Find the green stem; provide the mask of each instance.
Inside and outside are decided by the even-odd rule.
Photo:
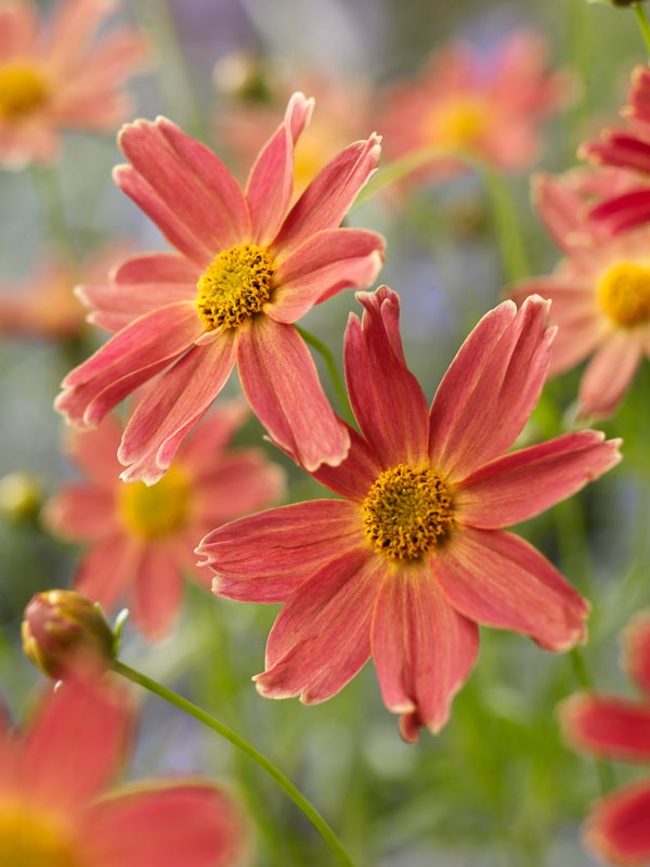
[[[589,693],[594,693],[594,685],[581,651],[578,647],[574,647],[570,653],[571,660],[576,678],[582,689]],[[596,759],[595,763],[598,776],[600,789],[603,796],[607,795],[615,785],[613,771],[610,765],[602,759]]]
[[[455,156],[446,151],[439,148],[431,148],[427,147],[410,153],[394,161],[381,169],[377,173],[363,189],[355,200],[354,207],[358,206],[374,196],[379,192],[399,182],[416,170],[438,159],[448,159]]]
[[[502,174],[486,165],[477,165],[482,177],[490,198],[498,243],[506,276],[509,282],[519,281],[530,275],[530,268],[520,226],[520,222],[506,181]]]
[[[43,205],[48,234],[52,242],[74,255],[75,251],[73,239],[66,220],[62,193],[56,168],[49,166],[33,165],[32,170],[32,175]]]
[[[348,867],[354,867],[353,862],[335,833],[313,805],[273,762],[261,753],[236,732],[216,718],[195,704],[144,674],[117,660],[113,664],[114,671],[125,678],[151,692],[194,718],[227,740],[245,754],[268,774],[304,814],[321,836],[341,865]]]
[[[312,333],[299,326],[295,326],[298,332],[308,345],[317,351],[322,357],[342,408],[343,415],[349,423],[353,424],[353,416],[351,410],[345,385],[341,376],[332,353],[328,346]]]
[[[641,4],[639,3],[634,6],[635,15],[644,43],[649,61],[650,59],[650,23]]]

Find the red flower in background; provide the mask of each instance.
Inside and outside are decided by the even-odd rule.
[[[304,703],[323,701],[338,692],[373,655],[386,707],[401,715],[401,733],[412,741],[423,724],[435,732],[447,722],[451,700],[472,669],[479,647],[478,623],[520,631],[550,650],[563,651],[584,639],[588,604],[530,544],[501,528],[528,519],[576,491],[619,461],[618,444],[593,431],[580,431],[510,454],[504,454],[516,439],[538,399],[546,376],[552,331],[546,327],[546,302],[532,297],[519,310],[509,301],[486,314],[468,337],[444,377],[429,408],[419,383],[406,366],[399,330],[399,298],[385,287],[357,296],[365,308],[362,322],[352,316],[345,335],[345,365],[350,401],[363,436],[350,429],[351,454],[338,468],[323,467],[312,476],[346,499],[327,499],[295,504],[232,522],[210,533],[196,550],[216,574],[213,591],[225,597],[254,602],[286,602],[268,638],[265,671],[255,679],[262,695],[279,698],[299,695]]]
[[[35,716],[23,731],[13,732],[3,716],[0,728],[0,863],[9,867],[159,867],[223,867],[239,862],[244,845],[244,830],[240,814],[224,791],[198,779],[155,780],[111,788],[111,782],[122,766],[134,720],[125,692],[112,682],[91,683],[68,679],[56,692],[48,690]]]
[[[121,599],[127,598],[136,624],[151,640],[166,634],[181,605],[184,574],[204,580],[205,572],[196,569],[193,552],[198,540],[216,525],[279,500],[284,490],[284,474],[280,467],[269,462],[260,448],[232,449],[227,445],[248,412],[243,404],[235,403],[219,407],[182,446],[167,475],[151,488],[141,482],[127,485],[119,480],[120,467],[115,456],[122,432],[120,424],[108,417],[96,431],[72,433],[68,440],[70,455],[87,477],[84,482],[65,485],[46,507],[45,518],[52,529],[68,539],[89,544],[88,552],[82,557],[73,587],[89,599],[100,602],[105,610],[112,610]]]
[[[625,667],[643,694],[637,701],[609,696],[586,694],[573,696],[560,706],[561,719],[567,740],[575,747],[605,758],[650,764],[650,612],[644,612],[635,618],[624,634],[625,648]],[[585,838],[588,846],[598,854],[612,863],[624,865],[646,865],[650,860],[650,778],[646,781],[631,785],[608,796],[595,805],[585,827]]]

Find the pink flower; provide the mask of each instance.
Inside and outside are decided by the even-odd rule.
[[[250,174],[244,195],[217,156],[164,118],[126,125],[119,140],[132,165],[116,168],[116,182],[158,225],[179,253],[154,253],[133,258],[118,268],[110,285],[85,288],[85,297],[93,307],[92,321],[118,333],[93,356],[67,376],[56,406],[77,426],[95,426],[124,396],[151,379],[126,428],[118,453],[125,480],[157,481],[166,471],[182,439],[205,412],[237,363],[242,387],[250,405],[275,440],[311,470],[323,463],[339,464],[349,449],[348,433],[335,416],[322,389],[312,357],[293,324],[312,307],[346,287],[366,287],[373,282],[382,264],[383,239],[372,231],[337,228],[357,194],[377,166],[380,149],[378,136],[349,145],[320,172],[291,209],[293,147],[309,119],[313,103],[298,92],[290,100],[284,121],[263,148]]]
[[[0,5],[0,160],[7,167],[19,167],[31,161],[48,162],[56,158],[58,147],[58,132],[63,129],[111,131],[131,112],[131,104],[120,85],[145,61],[147,53],[144,41],[132,28],[120,28],[93,45],[94,34],[102,24],[113,4],[104,0],[59,0],[51,22],[45,27],[39,22],[37,8],[30,0],[4,0]]]
[[[565,103],[571,88],[567,74],[547,72],[547,47],[544,39],[533,31],[521,30],[510,34],[497,46],[492,57],[481,56],[470,44],[454,43],[433,55],[420,79],[392,87],[388,92],[382,125],[387,152],[393,158],[428,148],[450,152],[450,160],[435,161],[436,175],[448,174],[461,166],[451,158],[456,153],[470,154],[506,171],[522,169],[535,161],[539,150],[539,129],[542,119]]]
[[[636,701],[614,697],[590,694],[575,695],[561,705],[561,719],[566,737],[574,747],[605,758],[650,764],[650,611],[637,616],[625,632],[625,660],[627,670],[643,693],[641,700]],[[650,779],[630,785],[608,796],[596,804],[586,824],[585,839],[588,846],[599,855],[612,863],[624,865],[646,865],[650,860]]]
[[[365,308],[362,322],[352,316],[345,337],[345,366],[351,404],[363,436],[350,429],[352,444],[348,459],[337,468],[323,467],[312,475],[345,499],[325,499],[286,506],[226,524],[205,537],[197,551],[216,574],[212,590],[223,597],[258,602],[286,602],[268,637],[265,671],[256,678],[259,691],[269,697],[299,696],[304,703],[321,702],[338,692],[373,655],[386,707],[400,715],[403,737],[414,741],[422,724],[437,732],[449,718],[451,700],[470,673],[479,650],[478,623],[523,632],[547,649],[563,651],[584,639],[588,604],[553,566],[524,540],[501,529],[532,517],[600,475],[619,461],[618,441],[603,442],[602,433],[580,430],[506,456],[538,399],[545,378],[553,330],[546,327],[546,303],[530,298],[519,311],[507,301],[486,315],[468,337],[439,386],[429,411],[421,386],[406,366],[399,331],[399,298],[387,287],[357,296]]]
[[[38,711],[24,731],[12,733],[4,716],[0,730],[0,861],[3,865],[41,867],[179,867],[224,867],[238,862],[243,849],[243,825],[237,809],[223,791],[199,779],[146,781],[110,789],[112,780],[119,770],[128,745],[133,716],[124,692],[114,682],[93,683],[70,679],[58,691],[47,690]]]
[[[647,252],[650,241],[650,228],[640,229],[611,237],[602,223],[590,218],[585,204],[595,195],[625,189],[629,183],[629,174],[613,170],[593,172],[582,170],[554,178],[543,176],[537,179],[535,190],[536,206],[549,231],[567,255],[551,275],[531,278],[515,285],[510,294],[518,302],[535,293],[552,301],[551,318],[558,327],[558,334],[553,346],[550,368],[551,376],[569,369],[593,354],[582,379],[578,400],[582,417],[606,418],[615,411],[623,397],[643,356],[650,354],[650,265]]]
[[[118,479],[119,469],[115,454],[122,430],[115,420],[108,417],[96,431],[73,434],[68,441],[72,458],[88,477],[83,482],[65,485],[46,507],[45,517],[50,527],[66,538],[90,544],[81,562],[74,582],[75,590],[109,610],[127,595],[135,622],[149,639],[157,639],[168,631],[181,603],[183,573],[205,579],[194,567],[193,550],[199,538],[215,525],[276,501],[284,491],[284,475],[279,466],[269,463],[260,449],[226,450],[229,440],[247,415],[243,405],[234,402],[215,411],[180,450],[168,474],[152,488],[140,483],[125,485]]]
[[[622,113],[629,121],[626,129],[604,129],[601,135],[601,141],[584,143],[578,154],[597,164],[621,168],[630,171],[630,180],[627,190],[606,196],[591,210],[591,217],[600,220],[610,233],[614,234],[650,222],[650,70],[645,66],[638,66],[633,70],[630,94],[630,104],[623,109]]]

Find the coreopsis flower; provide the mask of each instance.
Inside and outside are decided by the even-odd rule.
[[[11,731],[3,713],[0,734],[0,863],[9,867],[158,867],[224,867],[238,863],[243,848],[243,824],[237,808],[222,790],[199,779],[150,780],[115,788],[111,786],[127,752],[134,717],[125,693],[114,683],[74,680],[67,681],[58,691],[46,690],[38,710],[23,730]]]
[[[59,132],[65,129],[110,132],[130,113],[131,105],[121,85],[143,64],[147,54],[145,42],[134,29],[126,27],[116,29],[98,41],[94,40],[95,33],[105,20],[113,4],[104,0],[59,0],[48,25],[40,22],[36,5],[30,0],[3,0],[0,4],[0,30],[2,37],[0,48],[0,163],[8,167],[19,167],[31,161],[48,162],[57,157]]]
[[[246,416],[245,406],[235,402],[217,409],[182,447],[166,476],[150,488],[141,482],[126,485],[119,480],[120,468],[115,456],[123,428],[109,416],[97,430],[72,433],[68,440],[71,457],[87,477],[83,482],[64,485],[45,508],[44,517],[51,528],[65,538],[88,544],[73,583],[76,590],[88,599],[99,602],[106,611],[112,610],[121,599],[127,598],[135,623],[149,639],[159,638],[168,631],[181,603],[184,574],[205,580],[205,573],[196,571],[193,551],[198,541],[211,527],[276,501],[285,489],[282,468],[269,462],[258,448],[228,449],[228,442]]]
[[[560,718],[569,743],[577,748],[604,758],[639,763],[650,764],[650,612],[644,612],[636,617],[624,633],[625,667],[643,695],[638,701],[608,695],[590,694],[575,695],[560,705]],[[596,803],[585,826],[585,841],[592,850],[609,862],[624,865],[647,865],[650,861],[650,778],[628,786],[608,796]]]
[[[471,155],[505,171],[519,170],[531,164],[539,153],[539,128],[544,118],[565,103],[571,90],[571,84],[566,72],[550,72],[547,67],[547,44],[539,34],[521,29],[505,37],[487,57],[465,43],[454,43],[433,55],[419,79],[398,84],[389,89],[381,125],[387,153],[393,158],[427,149],[434,149],[449,153],[449,161],[438,157],[433,164],[435,178],[457,170],[461,167],[453,158],[454,153]]]
[[[628,170],[631,174],[630,183],[627,189],[603,196],[602,200],[593,206],[590,216],[603,222],[612,235],[646,223],[650,222],[650,71],[647,66],[639,65],[633,71],[628,105],[621,112],[628,122],[626,128],[606,129],[601,132],[601,141],[584,143],[579,151],[579,155],[598,165],[610,166]]]
[[[552,301],[551,317],[559,329],[551,354],[550,374],[554,375],[570,369],[591,355],[577,395],[581,417],[605,418],[616,410],[626,391],[642,358],[650,353],[650,260],[648,256],[650,228],[637,229],[611,237],[599,221],[589,218],[584,205],[596,192],[625,189],[630,177],[618,171],[592,172],[577,171],[557,178],[538,177],[535,189],[536,208],[549,231],[566,255],[551,275],[530,278],[517,284],[509,292],[518,303],[534,293]]]
[[[274,439],[312,470],[324,463],[339,464],[350,448],[347,431],[334,414],[322,388],[313,359],[294,325],[311,307],[346,287],[366,287],[374,281],[382,262],[383,238],[363,229],[338,228],[351,203],[377,166],[381,140],[375,135],[347,146],[323,169],[291,208],[294,146],[309,120],[313,103],[298,92],[290,99],[284,120],[257,157],[243,194],[219,157],[164,118],[127,125],[120,134],[120,145],[132,164],[116,168],[116,183],[154,220],[178,252],[149,254],[130,259],[117,270],[110,285],[86,287],[84,295],[93,308],[92,321],[118,333],[99,351],[65,378],[57,406],[75,426],[94,426],[127,394],[150,380],[124,432],[117,457],[126,468],[121,478],[155,483],[166,472],[183,437],[202,416],[226,382],[235,364],[248,402]]]
[[[337,468],[323,467],[312,476],[345,499],[321,499],[270,510],[229,523],[207,535],[197,550],[216,575],[212,589],[220,596],[247,601],[285,603],[271,631],[266,650],[266,670],[255,678],[261,694],[271,697],[299,696],[307,704],[334,696],[373,656],[385,705],[400,716],[403,736],[413,741],[424,724],[436,733],[448,720],[451,700],[473,668],[479,646],[478,623],[525,633],[545,648],[562,652],[584,639],[588,604],[535,548],[502,528],[532,517],[606,471],[619,460],[618,441],[603,442],[603,434],[585,429],[506,455],[538,399],[545,378],[553,330],[546,326],[546,302],[532,297],[519,310],[509,301],[488,313],[472,331],[445,375],[429,409],[421,387],[405,363],[399,330],[399,298],[384,286],[375,293],[358,293],[364,310],[362,322],[351,316],[345,336],[345,364],[350,402],[363,435],[350,431],[352,446],[347,460]]]

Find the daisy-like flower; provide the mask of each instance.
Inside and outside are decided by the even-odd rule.
[[[629,175],[621,171],[591,172],[579,170],[557,178],[538,177],[535,187],[536,207],[547,228],[566,255],[551,275],[531,278],[515,285],[508,293],[519,303],[533,293],[553,301],[550,316],[559,329],[551,355],[550,374],[555,375],[567,370],[593,354],[581,382],[578,399],[580,416],[605,419],[616,410],[626,391],[642,358],[650,353],[650,232],[648,228],[634,230],[611,237],[604,225],[588,217],[585,203],[596,194],[628,187]]]
[[[294,323],[312,307],[346,287],[368,287],[381,267],[384,239],[369,230],[337,228],[357,194],[376,168],[380,151],[378,136],[349,145],[324,168],[291,208],[294,146],[310,117],[313,103],[297,92],[290,100],[284,121],[263,148],[251,170],[244,194],[216,155],[165,118],[126,125],[119,137],[121,147],[133,165],[117,167],[115,181],[157,224],[179,253],[154,253],[133,258],[117,269],[110,286],[86,287],[83,294],[94,309],[90,320],[118,332],[102,349],[66,377],[56,406],[77,426],[93,426],[127,394],[151,379],[125,430],[118,454],[125,480],[157,481],[167,470],[181,440],[206,411],[237,363],[240,381],[248,402],[274,439],[309,469],[342,462],[349,448],[349,435],[333,412],[320,383],[315,364]]]
[[[547,68],[547,46],[543,38],[533,32],[524,30],[512,33],[496,46],[490,56],[485,56],[469,45],[456,43],[433,55],[419,80],[395,85],[388,91],[381,127],[384,133],[386,150],[392,158],[428,148],[455,153],[471,154],[498,168],[508,171],[523,169],[534,161],[539,151],[539,128],[543,119],[565,103],[571,89],[570,80],[565,72],[550,73]],[[435,160],[435,177],[461,168],[456,161]]]
[[[236,807],[222,790],[198,779],[157,780],[111,788],[111,784],[120,769],[128,747],[133,724],[133,714],[124,691],[115,683],[69,679],[58,691],[47,690],[36,714],[23,731],[12,731],[3,713],[0,728],[0,863],[9,867],[164,867],[225,867],[239,862],[243,848],[243,823]]]
[[[48,162],[57,157],[59,130],[72,129],[104,132],[113,130],[131,112],[131,104],[122,88],[122,83],[142,65],[147,55],[145,41],[131,28],[119,28],[95,44],[94,33],[103,23],[114,4],[109,0],[59,0],[48,26],[40,24],[36,5],[30,0],[2,0],[0,7],[0,163],[10,167],[19,167],[31,161]]]
[[[626,169],[632,174],[629,189],[604,196],[602,201],[595,205],[590,213],[592,217],[603,222],[610,233],[614,234],[650,222],[650,69],[646,66],[637,66],[633,72],[628,105],[621,112],[628,122],[627,128],[607,129],[603,130],[600,141],[584,143],[578,154],[596,164]]]
[[[560,706],[560,717],[566,737],[571,744],[581,750],[609,759],[650,764],[650,612],[644,612],[636,617],[624,633],[625,667],[643,694],[637,701],[611,696],[584,694],[573,696]],[[645,781],[636,783],[609,795],[595,805],[585,827],[585,841],[590,848],[603,858],[615,864],[626,865],[647,865],[650,861],[650,777]]]
[[[399,330],[399,298],[384,286],[375,293],[358,293],[364,308],[363,322],[352,316],[345,335],[345,367],[351,405],[363,436],[351,430],[352,445],[348,459],[338,468],[323,467],[312,475],[345,499],[321,499],[270,510],[227,524],[208,535],[196,551],[217,575],[212,588],[218,595],[249,602],[286,602],[271,631],[266,650],[266,670],[255,678],[260,693],[273,698],[298,696],[307,704],[334,696],[373,656],[385,704],[400,716],[404,738],[415,740],[421,725],[436,733],[448,720],[451,701],[473,667],[479,649],[478,623],[524,632],[548,650],[563,651],[584,639],[588,604],[547,560],[524,540],[501,529],[532,517],[606,471],[619,460],[618,441],[604,442],[601,433],[582,430],[505,456],[537,401],[545,378],[553,330],[546,327],[546,302],[530,298],[519,311],[507,301],[486,315],[470,334],[440,384],[429,410],[420,385],[406,366]]]
[[[237,402],[217,409],[182,447],[167,475],[151,488],[141,482],[127,485],[119,481],[120,468],[115,456],[123,428],[109,416],[97,430],[73,433],[69,439],[70,454],[87,478],[81,483],[68,484],[47,504],[44,516],[52,530],[69,539],[90,545],[80,564],[74,583],[75,589],[91,600],[100,602],[106,611],[113,609],[119,600],[127,597],[136,624],[150,640],[166,634],[181,604],[183,574],[205,580],[205,571],[197,572],[193,551],[199,539],[213,526],[278,501],[284,490],[284,474],[280,467],[269,462],[261,449],[227,449],[229,441],[246,416],[245,406]]]

